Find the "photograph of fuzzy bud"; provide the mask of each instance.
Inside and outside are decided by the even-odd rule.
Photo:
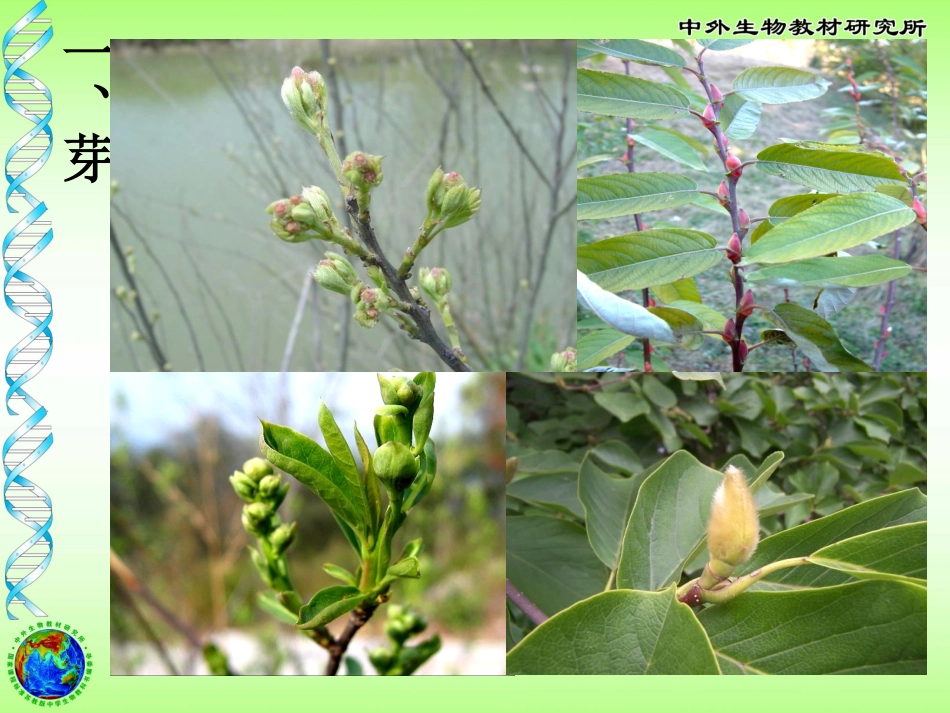
[[[547,370],[553,354],[576,342],[573,233],[576,94],[573,41],[252,40],[214,41],[114,41],[112,45],[111,360],[112,371],[352,371],[418,368],[459,371]]]
[[[733,374],[676,372],[672,374],[509,374],[507,381],[507,674],[521,674],[927,674],[927,376],[925,372],[898,374]]]
[[[504,375],[421,372],[417,374],[331,373],[303,374],[114,374],[112,380],[111,497],[111,671],[113,675],[366,675],[503,674],[503,483]]]
[[[700,40],[578,40],[578,340],[576,370],[612,368],[645,371],[925,371],[928,365],[921,344],[927,332],[927,54],[924,40],[708,39]]]

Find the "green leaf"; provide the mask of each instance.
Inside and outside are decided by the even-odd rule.
[[[783,512],[794,505],[808,503],[814,499],[814,495],[807,493],[797,493],[793,495],[787,495],[774,485],[768,483],[756,493],[755,498],[756,508],[760,518],[766,517]]]
[[[265,458],[275,466],[293,476],[325,501],[332,511],[357,532],[363,532],[366,513],[361,483],[355,485],[344,475],[333,456],[311,439],[289,428],[261,421],[262,429],[260,440],[260,449]]]
[[[758,125],[762,109],[761,104],[743,99],[737,94],[730,94],[724,98],[724,103],[719,115],[720,125],[722,130],[729,139],[747,139],[753,135]]]
[[[702,321],[689,312],[669,307],[650,307],[649,311],[667,322],[676,335],[681,346],[687,349],[698,349],[703,345],[704,335],[700,333],[705,327]]]
[[[704,193],[700,193],[692,202],[692,204],[704,209],[717,213],[728,216],[730,215],[728,210],[719,203],[718,199]]]
[[[848,193],[860,191],[874,191],[876,186],[882,184],[907,184],[893,159],[872,153],[835,151],[804,148],[794,144],[780,144],[765,149],[757,155],[756,169],[820,191],[835,193]]]
[[[686,61],[679,53],[662,46],[636,39],[628,39],[626,40],[612,40],[604,42],[595,42],[591,40],[577,40],[577,47],[595,52],[599,52],[622,59],[642,64],[681,67],[685,66]]]
[[[852,287],[861,287],[880,284],[902,277],[910,272],[911,268],[905,263],[880,255],[863,256],[843,258],[839,257],[832,258],[822,257],[803,260],[795,263],[764,268],[748,274],[746,278],[747,282],[772,284],[787,287],[805,286],[822,288],[839,286]]]
[[[420,564],[418,559],[412,555],[397,562],[388,568],[386,572],[386,577],[397,578],[403,578],[418,579],[420,576]]]
[[[357,586],[357,581],[353,573],[340,566],[330,563],[325,563],[322,567],[327,574],[334,578],[344,582],[351,586]]]
[[[889,482],[892,485],[911,485],[915,483],[924,482],[927,480],[926,473],[917,466],[905,461],[901,461],[890,475]]]
[[[642,471],[642,465],[638,456],[634,450],[622,440],[607,440],[598,444],[589,452],[599,464],[609,472],[630,475]]]
[[[706,635],[689,607],[676,601],[674,592],[672,588],[663,592],[621,591],[604,592],[573,606],[541,624],[507,654],[506,667],[508,675],[531,674],[719,674],[720,670]]]
[[[648,127],[653,131],[657,131],[674,135],[689,145],[700,155],[704,158],[709,156],[711,151],[710,147],[695,138],[675,129],[659,124],[649,124]],[[707,99],[703,97],[703,108]],[[687,80],[683,79],[684,83]]]
[[[684,372],[672,371],[673,375],[680,380],[695,381],[714,381],[719,384],[722,388],[726,388],[721,375],[719,372]]]
[[[811,555],[808,560],[818,565],[843,572],[858,579],[888,579],[898,581],[906,581],[926,586],[927,570],[927,522],[916,522],[885,528],[842,540],[821,549]]]
[[[353,455],[332,414],[323,401],[321,400],[318,412],[318,423],[326,441],[328,450],[340,471],[353,487],[354,491],[361,491],[363,487],[362,480]]]
[[[361,593],[357,587],[351,586],[334,585],[318,591],[307,604],[302,607],[299,617],[296,622],[298,628],[309,630],[324,626],[339,617],[351,611],[368,598],[368,593]]]
[[[725,51],[739,48],[752,43],[754,40],[711,39],[698,39],[698,44],[711,51]]]
[[[637,119],[654,120],[669,119],[686,114],[689,106],[689,99],[680,92],[670,86],[634,77],[593,70],[577,69],[577,109],[598,114]]]
[[[725,325],[726,317],[707,305],[684,300],[680,300],[668,304],[668,306],[677,309],[691,313],[702,321],[707,330],[716,331],[721,331]]]
[[[649,405],[641,395],[627,390],[613,392],[607,391],[596,391],[593,395],[594,401],[600,406],[624,423],[628,422],[638,416],[647,414],[650,410]]]
[[[362,664],[356,659],[351,656],[345,656],[344,661],[347,676],[363,675],[363,671]]]
[[[354,432],[358,450],[363,466],[363,487],[368,508],[370,522],[373,532],[377,532],[382,523],[383,513],[379,482],[373,469],[372,458],[365,442],[354,420]]]
[[[739,96],[748,101],[763,104],[780,104],[803,101],[815,98],[825,93],[830,83],[822,77],[802,70],[775,66],[751,67],[744,70],[733,80],[733,88]]]
[[[748,668],[757,673],[781,674],[926,674],[927,640],[926,589],[912,584],[883,581],[866,581],[815,590],[780,592],[746,592],[727,604],[707,608],[698,615],[718,656],[724,673],[737,674]]]
[[[297,622],[297,616],[286,608],[271,595],[260,593],[258,596],[258,604],[262,610],[274,617],[279,621],[286,624],[295,625]]]
[[[683,229],[652,229],[610,238],[577,248],[577,264],[579,269],[604,289],[614,292],[640,289],[684,279],[703,272],[719,262],[723,257],[723,252],[717,246],[715,238],[703,232]]]
[[[552,450],[530,451],[518,456],[518,475],[553,473],[569,471],[576,472],[579,466],[579,462],[562,451]]]
[[[581,272],[577,272],[577,289],[578,301],[583,308],[591,310],[608,325],[628,335],[664,342],[675,343],[675,337],[666,322],[650,313],[647,309],[616,296],[602,289]]]
[[[565,472],[519,477],[508,484],[506,491],[508,495],[530,503],[549,507],[562,513],[574,516],[578,518],[583,518],[583,509],[577,496],[578,480],[578,472],[576,468],[571,472]]]
[[[430,437],[426,442],[421,459],[419,473],[405,494],[403,505],[403,512],[407,512],[421,501],[428,493],[436,476],[437,466],[437,461],[434,442]]]
[[[544,516],[530,517],[509,516],[506,523],[506,546],[507,578],[546,614],[552,615],[576,602],[603,591],[610,573],[591,548],[584,528],[565,520]]]
[[[770,217],[777,220],[771,221],[773,226],[779,224],[782,218],[788,218],[803,212],[824,201],[839,196],[835,193],[806,193],[787,196],[775,201],[770,207],[768,213]]]
[[[781,303],[775,307],[773,311],[764,313],[766,319],[785,333],[810,360],[815,371],[839,371],[852,372],[873,370],[869,366],[849,352],[841,343],[831,325],[820,316],[809,310],[793,303]]]
[[[647,128],[640,132],[632,134],[635,141],[639,144],[654,150],[666,157],[697,170],[702,171],[708,171],[699,154],[689,144],[678,137],[669,133]]]
[[[856,293],[857,288],[849,287],[839,287],[822,289],[817,296],[813,305],[813,311],[824,319],[828,320],[848,305]]]
[[[650,288],[658,300],[669,305],[674,302],[681,300],[685,300],[701,304],[702,300],[694,278],[687,278],[664,285],[655,285]]]
[[[926,499],[917,488],[871,499],[810,522],[802,524],[763,539],[750,561],[740,567],[735,574],[746,574],[774,561],[798,557],[807,557],[827,546],[846,539],[887,527],[926,520]],[[766,579],[753,587],[760,589],[781,589],[831,586],[847,581],[850,577],[843,573],[812,565],[804,565],[778,571],[769,575]]]
[[[407,676],[412,674],[430,658],[440,650],[441,646],[441,640],[438,634],[434,634],[430,638],[425,640],[420,643],[413,646],[406,646],[400,652],[397,667],[400,675]]]
[[[588,536],[591,546],[601,561],[611,569],[617,568],[624,530],[638,489],[643,479],[642,477],[622,477],[606,473],[593,462],[589,452],[580,466],[578,481],[578,497],[584,508]]]
[[[578,361],[577,369],[581,371],[599,364],[604,360],[629,346],[635,338],[612,329],[598,329],[578,337],[577,347]]]
[[[617,156],[610,154],[597,154],[578,161],[576,166],[577,170],[581,169],[594,164],[613,160],[617,160]]]
[[[663,589],[678,581],[684,567],[691,559],[703,541],[713,493],[722,481],[722,474],[702,464],[692,455],[684,451],[679,451],[668,458],[641,485],[624,535],[617,577],[617,588],[653,591]]]
[[[423,396],[422,400],[425,400],[430,394],[434,392],[436,381],[436,376],[434,372],[420,372],[412,379],[416,384],[422,387],[423,391]]]
[[[676,207],[689,203],[698,195],[696,182],[689,178],[677,174],[644,172],[606,175],[577,179],[577,220],[610,218]]]
[[[823,202],[777,225],[748,248],[744,256],[744,262],[753,264],[789,262],[808,258],[817,257],[856,246],[915,221],[914,212],[898,200],[876,193],[870,192],[839,196]]]
[[[434,416],[434,390],[425,395],[413,416],[412,425],[414,440],[414,445],[412,450],[413,456],[418,456],[422,453],[430,432]]]

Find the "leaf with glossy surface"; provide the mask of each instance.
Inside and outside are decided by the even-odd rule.
[[[598,329],[578,337],[577,348],[578,370],[582,371],[587,368],[598,365],[602,361],[624,349],[634,341],[633,337],[611,329]]]
[[[576,602],[603,591],[610,573],[591,548],[584,528],[565,520],[544,516],[531,517],[513,516],[506,520],[506,552],[507,576],[518,589],[546,614],[552,615]]]
[[[736,574],[746,574],[771,562],[796,557],[806,557],[833,543],[883,528],[926,520],[926,499],[917,488],[871,499],[810,522],[802,524],[763,539],[750,561],[738,569]],[[850,580],[850,576],[843,573],[810,564],[777,571],[753,587],[759,589],[781,589],[831,586]]]
[[[689,99],[679,91],[667,85],[638,78],[593,70],[577,69],[577,110],[618,117],[651,120],[671,119],[685,114],[689,106]]]
[[[289,428],[261,421],[260,449],[265,458],[275,466],[293,476],[326,502],[333,512],[357,532],[362,532],[366,513],[361,483],[356,486],[343,474],[333,456],[313,440]]]
[[[725,325],[727,318],[716,310],[704,304],[685,300],[680,300],[667,305],[670,307],[688,312],[700,319],[708,330],[717,331],[721,331]]]
[[[650,288],[657,299],[669,306],[672,303],[680,300],[684,300],[701,304],[702,300],[694,278],[687,278],[664,285],[655,285]]]
[[[624,390],[622,391],[596,391],[593,396],[595,402],[622,422],[626,423],[636,417],[649,413],[650,409],[649,404],[639,393]]]
[[[677,601],[671,588],[664,592],[608,591],[575,605],[540,625],[507,654],[507,674],[588,674],[719,674],[720,670],[706,635],[688,606]]]
[[[641,289],[658,284],[665,284],[701,273],[718,263],[723,257],[723,251],[718,248],[715,238],[703,232],[683,229],[652,229],[606,239],[577,248],[577,268],[603,288],[612,292]]]
[[[597,466],[588,454],[581,464],[577,483],[578,497],[584,509],[588,537],[592,548],[603,563],[611,570],[617,567],[623,535],[636,493],[643,479],[637,476],[624,477],[606,473]]]
[[[527,502],[548,507],[565,514],[583,518],[584,512],[577,495],[578,483],[578,473],[576,469],[572,472],[563,472],[540,475],[532,475],[516,479],[509,484],[506,489],[506,494]]]
[[[676,207],[690,203],[698,194],[698,185],[688,177],[670,173],[645,172],[606,175],[577,179],[577,220],[610,218]]]
[[[675,338],[669,326],[661,319],[653,315],[645,308],[616,296],[602,289],[581,272],[577,272],[577,289],[578,301],[581,306],[592,311],[608,325],[624,333],[637,337],[671,343],[675,343]]]
[[[704,339],[702,332],[705,326],[702,321],[689,312],[669,307],[650,307],[649,311],[667,322],[677,337],[681,346],[686,349],[697,349],[702,346]]]
[[[816,313],[793,303],[783,303],[776,306],[773,311],[763,313],[766,319],[785,333],[810,360],[815,371],[843,371],[847,372],[872,371],[871,367],[853,355],[843,346],[831,325]]]
[[[762,109],[760,104],[753,101],[748,101],[736,94],[726,95],[719,117],[721,128],[727,137],[731,139],[747,139],[753,135],[758,125]]]
[[[835,193],[849,193],[861,191],[874,191],[876,186],[882,184],[907,184],[895,162],[878,154],[811,149],[791,144],[780,144],[765,149],[757,155],[756,169],[820,191]]]
[[[700,171],[708,171],[699,154],[686,142],[672,134],[653,129],[646,129],[631,135],[638,144],[649,148],[672,160]]]
[[[901,202],[888,196],[870,192],[839,196],[823,202],[777,225],[748,248],[743,258],[745,263],[762,264],[789,262],[821,256],[856,246],[915,221],[915,214]]]
[[[744,70],[733,80],[733,87],[737,94],[745,100],[762,104],[780,104],[803,101],[815,98],[825,93],[830,83],[821,76],[801,70],[775,66],[751,67]]]
[[[577,40],[577,48],[598,52],[622,59],[642,64],[681,67],[685,66],[686,61],[680,54],[668,48],[652,43],[634,39],[612,40],[604,42],[595,42],[591,40]]]
[[[594,164],[614,160],[619,160],[618,157],[612,154],[598,154],[582,159],[578,161],[576,167],[578,170]]]
[[[701,39],[697,40],[698,44],[711,51],[726,51],[742,47],[751,43],[755,40],[710,39]]]
[[[866,581],[815,590],[780,592],[746,592],[727,604],[710,607],[698,615],[726,674],[744,673],[746,667],[757,673],[780,674],[926,674],[926,651],[927,608],[926,589],[912,584],[884,581]]]
[[[367,599],[368,595],[360,592],[357,587],[341,585],[335,585],[323,589],[316,593],[307,604],[301,608],[299,617],[296,623],[299,629],[309,630],[324,626],[340,616],[353,610],[361,603]]]
[[[890,579],[898,581],[907,581],[926,586],[927,570],[927,522],[916,522],[880,529],[836,542],[817,551],[809,557],[810,561],[821,566],[843,572],[858,579]]]
[[[848,287],[861,287],[885,283],[904,276],[911,271],[910,265],[882,255],[867,255],[863,256],[842,258],[819,257],[799,261],[791,264],[768,267],[747,274],[746,281],[754,283],[758,282],[787,287],[807,286],[820,288],[841,286]]]

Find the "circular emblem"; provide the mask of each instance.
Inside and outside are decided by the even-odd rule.
[[[53,628],[45,628],[32,633],[21,641],[14,656],[14,670],[19,683],[26,692],[39,699],[52,700],[60,699],[73,693],[82,680],[86,669],[86,658],[80,644],[67,632]]]

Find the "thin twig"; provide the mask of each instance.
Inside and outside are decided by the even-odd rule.
[[[280,369],[281,373],[287,372],[300,326],[302,321],[304,311],[307,303],[307,299],[314,281],[313,276],[313,268],[308,268],[305,274],[303,284],[299,296],[297,305],[285,346]]]
[[[506,595],[528,618],[534,625],[539,625],[547,621],[549,617],[542,612],[528,597],[515,587],[511,581],[506,578]]]

